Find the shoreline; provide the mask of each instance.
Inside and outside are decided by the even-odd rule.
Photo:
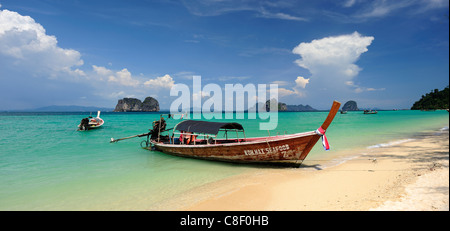
[[[369,148],[360,153],[348,153],[339,163],[326,166],[313,161],[307,162],[299,168],[257,168],[253,171],[228,178],[201,186],[184,193],[176,198],[163,202],[151,210],[208,211],[382,211],[449,211],[449,129],[442,129],[436,132],[416,134],[413,138]]]

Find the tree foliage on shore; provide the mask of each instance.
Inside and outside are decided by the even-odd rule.
[[[440,91],[437,89],[426,94],[427,95],[422,95],[422,98],[418,101],[415,102],[411,108],[411,110],[427,110],[444,109],[448,109],[449,107],[449,86],[446,87],[446,88]]]

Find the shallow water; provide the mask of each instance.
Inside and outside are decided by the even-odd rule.
[[[157,204],[196,187],[263,167],[233,164],[176,157],[139,148],[143,138],[136,138],[110,144],[110,138],[119,138],[148,132],[152,122],[159,119],[159,113],[104,113],[100,117],[105,120],[105,126],[96,130],[80,132],[76,130],[78,123],[87,114],[79,113],[0,113],[0,210],[154,210]],[[411,139],[415,133],[425,131],[435,131],[448,126],[449,117],[447,111],[424,112],[418,111],[380,111],[374,115],[365,115],[361,112],[348,112],[348,114],[338,114],[326,133],[331,146],[331,151],[324,151],[319,141],[306,160],[332,160],[350,158],[358,149],[375,148]],[[279,112],[278,127],[269,135],[288,134],[316,130],[327,117],[328,112]],[[268,136],[268,131],[259,130],[260,120],[232,120],[240,123],[244,126],[247,137]],[[169,128],[180,121],[168,121]]]

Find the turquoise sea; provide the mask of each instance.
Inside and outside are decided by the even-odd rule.
[[[140,148],[140,142],[145,138],[136,138],[122,141],[118,143],[109,143],[111,138],[119,138],[148,132],[153,121],[159,119],[159,113],[114,113],[102,112],[101,118],[105,120],[105,125],[101,129],[81,132],[76,130],[80,120],[90,113],[65,113],[0,112],[0,210],[156,210],[163,209],[160,205],[194,188],[232,176],[267,167],[261,166],[240,165],[176,157]],[[445,111],[436,111],[430,112],[405,110],[407,111],[380,111],[374,115],[365,115],[361,112],[348,112],[348,114],[338,114],[326,133],[331,146],[331,151],[324,151],[319,141],[304,163],[309,160],[332,161],[346,156],[358,154],[362,150],[413,138],[416,134],[426,131],[438,131],[449,127],[449,113]],[[322,123],[329,112],[284,112],[278,114],[279,118],[277,131],[270,131],[270,135],[286,134],[316,130]],[[258,131],[260,120],[232,120],[240,123],[244,126],[247,137],[268,136],[268,131]],[[168,128],[180,121],[168,121]],[[301,167],[293,171],[305,171]]]

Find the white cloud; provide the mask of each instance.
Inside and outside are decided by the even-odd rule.
[[[110,75],[108,78],[108,82],[115,82],[119,84],[124,86],[128,86],[137,87],[140,83],[141,82],[133,78],[131,74],[127,69],[128,68],[125,68],[120,71],[116,72],[114,75]]]
[[[362,87],[358,85],[357,85],[352,81],[349,81],[345,82],[345,84],[354,88],[354,92],[357,93],[365,92],[376,91],[383,91],[386,89],[384,88],[380,88]]]
[[[112,70],[108,68],[100,66],[92,65],[92,72],[90,72],[90,79],[97,81],[97,84],[102,81],[110,84],[106,85],[100,84],[103,88],[99,90],[99,95],[107,98],[112,98],[120,96],[133,97],[142,95],[142,97],[147,96],[148,92],[148,88],[150,88],[154,91],[166,90],[171,88],[174,84],[174,80],[171,76],[167,74],[161,77],[157,77],[153,79],[147,79],[141,74],[138,76],[133,75],[127,68],[125,68],[119,71]],[[133,92],[132,95],[126,92]]]
[[[421,0],[421,3],[425,5],[426,7],[431,9],[432,8],[437,8],[448,7],[449,3],[449,1],[447,0]]]
[[[108,76],[113,75],[113,71],[111,71],[111,70],[104,67],[93,65],[92,66],[92,67],[95,73],[101,76]]]
[[[321,39],[317,39],[310,42],[304,42],[295,47],[292,52],[301,56],[301,58],[295,61],[297,65],[308,70],[312,75],[307,79],[301,76],[297,76],[295,87],[292,88],[292,93],[302,97],[319,97],[324,98],[327,94],[331,97],[343,97],[353,93],[359,93],[364,91],[383,90],[379,89],[364,87],[354,84],[354,80],[358,75],[362,69],[355,64],[363,53],[367,52],[369,47],[374,39],[372,36],[363,36],[357,32],[345,35],[326,37]]]
[[[298,76],[296,80],[295,81],[295,86],[291,88],[293,89],[282,88],[278,88],[278,94],[280,98],[286,97],[287,96],[291,96],[304,97],[306,94],[304,90],[309,82],[309,79],[305,79],[304,77]],[[282,83],[278,85],[284,86],[291,85],[289,82],[285,81],[275,81],[271,83]]]
[[[271,82],[272,84],[276,84],[280,86],[286,86],[290,85],[290,83],[286,81],[282,81],[279,80]]]
[[[83,76],[83,77],[87,76],[85,72],[77,68],[77,70],[76,68],[73,72],[78,76]]]
[[[34,74],[32,75],[48,76],[52,78],[57,78],[61,76],[83,76],[85,73],[78,69],[73,70],[74,67],[83,65],[83,61],[79,52],[72,49],[64,49],[58,46],[56,37],[51,35],[47,35],[43,26],[35,22],[30,16],[23,16],[15,12],[7,10],[0,10],[0,54],[7,58],[1,60],[9,63],[6,65],[13,65],[19,67],[24,71]]]
[[[172,86],[174,82],[170,76],[168,75],[154,79],[149,80],[143,83],[143,78],[134,76],[132,74],[127,68],[125,68],[119,71],[115,71],[101,66],[92,65],[93,73],[90,78],[100,81],[106,80],[110,83],[114,83],[126,87],[138,87],[142,86],[142,82],[145,86],[153,86],[157,88],[167,88],[167,86]]]
[[[276,1],[273,2],[269,1],[247,0],[248,1],[236,0],[215,0],[211,1],[199,0],[184,0],[183,3],[190,13],[199,16],[217,16],[234,12],[247,11],[252,12],[256,12],[255,17],[274,19],[288,20],[293,21],[308,21],[308,19],[301,17],[292,15],[281,11],[282,10],[286,11],[291,9],[292,3]]]
[[[111,93],[108,95],[106,96],[109,98],[113,99],[117,99],[125,97],[134,97],[129,95],[128,95],[123,91],[118,91],[120,92],[115,92]]]
[[[419,14],[435,9],[448,7],[450,1],[446,0],[401,0],[391,1],[381,0],[371,1],[364,10],[355,14],[356,18],[366,19],[375,18],[385,17],[393,14],[397,11],[401,10],[413,15]]]
[[[169,75],[167,74],[161,77],[157,77],[156,79],[151,79],[145,82],[144,85],[145,85],[152,88],[164,88],[168,89],[174,86],[174,81],[172,77]]]
[[[260,8],[258,17],[266,18],[279,19],[285,20],[300,21],[308,21],[308,19],[283,13],[282,12],[274,13],[268,11],[263,8]]]
[[[305,92],[297,90],[299,89],[297,88],[293,88],[290,90],[291,89],[282,88],[278,88],[278,97],[281,98],[288,96],[292,96],[303,97],[305,96]]]
[[[367,47],[371,44],[374,39],[372,36],[361,36],[357,31],[351,34],[324,38],[313,41],[309,43],[302,43],[293,49],[293,53],[301,56],[301,59],[295,61],[299,66],[309,70],[313,75],[327,72],[331,70],[335,71],[336,74],[345,76],[350,78],[356,76],[361,69],[356,65],[354,64],[359,58],[362,53],[368,51]]]
[[[346,7],[352,7],[356,2],[356,0],[347,0],[344,4],[343,6]]]
[[[307,86],[305,85],[309,83],[309,79],[305,79],[304,77],[298,76],[296,80],[295,79],[296,84],[296,88],[297,87],[305,88]]]

